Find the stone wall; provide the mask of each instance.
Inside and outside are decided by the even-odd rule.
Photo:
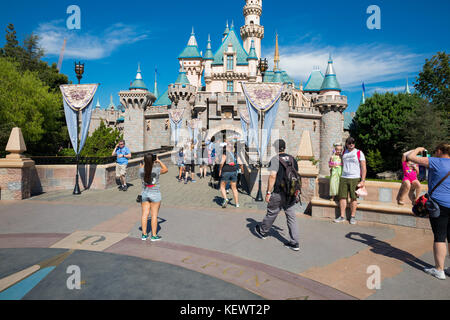
[[[75,183],[76,165],[37,165],[30,168],[28,181],[30,181],[31,187],[31,195],[37,195],[44,192],[48,192],[60,190],[73,190]],[[79,165],[79,185],[81,191],[89,189],[107,189],[117,186],[115,171],[116,165],[114,163],[103,165]],[[144,158],[137,158],[129,161],[127,172],[127,181],[129,182],[138,179],[139,164]],[[167,159],[171,157],[171,152],[158,155],[161,159]]]
[[[31,167],[25,167],[23,168],[0,168],[0,200],[20,200],[28,198],[31,196],[29,183],[30,185]]]

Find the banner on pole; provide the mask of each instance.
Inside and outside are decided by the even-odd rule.
[[[99,84],[84,84],[82,85],[61,85],[60,88],[63,96],[64,110],[70,139],[74,150],[77,155],[81,153],[88,134],[93,106],[93,100]],[[81,131],[81,138],[78,146],[78,129],[77,118],[78,112],[82,112]]]

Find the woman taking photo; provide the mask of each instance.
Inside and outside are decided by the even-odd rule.
[[[139,173],[142,180],[142,200],[141,204],[142,208],[142,218],[141,222],[142,228],[142,240],[148,240],[147,228],[148,218],[151,213],[151,230],[152,232],[150,240],[153,241],[158,241],[162,238],[157,235],[158,215],[162,198],[160,189],[159,180],[161,174],[166,174],[168,171],[167,167],[158,159],[156,155],[150,154],[146,154],[144,157],[144,164],[142,164]]]
[[[427,273],[439,279],[445,280],[444,263],[447,252],[446,241],[450,243],[450,176],[447,175],[450,173],[450,143],[441,143],[435,148],[434,157],[418,157],[417,155],[425,151],[423,147],[417,148],[406,155],[407,160],[416,163],[429,169],[428,182],[428,189],[430,193],[436,185],[438,185],[432,193],[431,198],[438,204],[440,211],[440,215],[436,218],[430,218],[430,222],[434,236],[434,241],[433,250],[435,262],[435,268],[430,268],[423,270]],[[447,268],[447,274],[449,274],[450,268]]]

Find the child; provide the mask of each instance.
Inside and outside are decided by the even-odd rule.
[[[183,178],[182,177],[185,171],[184,153],[184,149],[185,148],[181,147],[180,152],[179,150],[177,161],[177,165],[179,168],[179,172],[178,181],[181,182]]]
[[[404,153],[402,157],[403,179],[399,192],[397,196],[397,202],[400,206],[405,204],[403,200],[404,196],[410,191],[409,196],[413,204],[420,197],[421,185],[417,177],[418,172],[419,174],[419,169],[417,165],[409,161],[407,161],[406,157],[410,151]],[[416,193],[414,196],[414,189]]]
[[[330,196],[335,198],[338,194],[340,177],[341,177],[342,173],[342,154],[343,148],[341,143],[335,143],[334,146],[333,154],[332,155],[329,162],[329,166],[331,170],[330,181]]]

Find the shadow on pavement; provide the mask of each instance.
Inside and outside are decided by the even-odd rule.
[[[157,233],[158,235],[161,229],[160,225],[168,220],[158,217]],[[147,224],[147,230],[146,234],[150,234],[151,232],[151,218],[149,218]],[[142,227],[143,226],[139,227],[139,229],[142,233]]]
[[[279,231],[283,231],[284,230],[280,228],[274,225],[273,225],[271,229],[269,231],[267,235],[267,236],[271,236],[277,239],[284,244],[285,243],[290,241],[280,234]],[[261,223],[251,218],[247,218],[248,224],[246,225],[251,233],[255,236],[255,237],[260,238],[257,234],[255,230],[256,225],[260,224]]]
[[[364,244],[371,247],[371,252],[381,255],[397,259],[405,263],[418,270],[422,271],[426,268],[434,267],[411,254],[405,251],[392,246],[388,243],[383,241],[377,240],[374,236],[362,233],[356,232],[351,232],[346,235],[346,238],[363,243]]]

